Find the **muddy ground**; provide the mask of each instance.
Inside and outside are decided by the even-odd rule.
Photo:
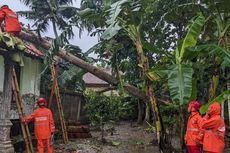
[[[62,144],[57,141],[54,147],[54,152],[57,153],[159,153],[158,148],[156,145],[150,144],[150,143],[154,136],[154,134],[152,133],[147,132],[146,127],[134,125],[128,122],[121,122],[115,125],[114,124],[115,129],[112,136],[110,133],[111,131],[107,132],[106,137],[105,135],[106,143],[102,143],[101,140],[100,136],[100,132],[96,130],[91,131],[92,137],[93,138],[83,139],[72,140],[66,145]],[[173,142],[174,147],[179,145],[178,140],[179,139],[175,139]],[[226,149],[224,153],[230,153],[230,149]]]
[[[151,142],[153,135],[152,133],[148,133],[145,128],[141,126],[131,125],[131,123],[125,122],[121,122],[118,124],[116,124],[113,133],[113,135],[111,135],[111,131],[107,132],[105,138],[106,142],[105,143],[101,143],[100,132],[93,130],[92,132],[91,130],[92,138],[87,139],[83,139],[73,140],[67,145],[59,144],[56,143],[54,147],[55,149],[55,153],[66,153],[71,152],[75,153],[74,150],[79,152],[82,153],[158,153],[158,149],[157,146],[152,145],[148,142]]]
[[[134,124],[129,123],[131,122],[121,122],[111,126],[106,126],[107,132],[106,130],[105,138],[106,142],[102,143],[100,134],[99,129],[91,129],[92,138],[84,139],[71,140],[67,145],[63,144],[61,140],[57,140],[57,137],[61,137],[61,135],[55,135],[54,153],[159,153],[157,146],[150,143],[154,137],[153,133],[148,132],[148,127],[141,126]],[[20,142],[14,144],[15,150],[18,153],[25,153],[25,146],[22,137],[15,139]],[[172,141],[172,146],[179,149],[179,138],[174,137]],[[230,153],[230,139],[226,139],[225,142],[227,148],[224,153]],[[36,146],[36,142],[34,138],[34,147]],[[111,131],[113,131],[113,135],[111,135]],[[111,130],[111,127],[114,127],[113,130]]]

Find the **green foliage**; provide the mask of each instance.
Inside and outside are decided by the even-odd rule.
[[[122,5],[129,2],[129,0],[121,0],[119,1],[118,1],[114,3],[109,7],[112,7],[108,10],[109,14],[109,17],[107,21],[106,22],[109,26],[102,35],[102,38],[106,40],[110,39],[118,33],[118,32],[121,28],[118,23],[117,20],[117,18],[122,10]]]
[[[137,1],[127,0],[119,0],[112,4],[111,4],[108,10],[106,10],[107,14],[107,18],[106,23],[108,26],[102,35],[102,39],[108,40],[117,35],[120,30],[122,29],[126,31],[128,36],[134,41],[135,41],[140,37],[140,33],[139,29],[143,22],[143,19],[153,11],[151,11],[152,7],[155,3],[153,3],[157,1],[153,0]]]
[[[70,52],[71,51],[72,51],[71,49],[75,47],[75,49],[77,48],[76,53],[76,55],[78,51],[79,53],[79,48],[73,45],[69,45],[68,37],[69,39],[69,33],[73,32],[72,31],[72,27],[70,26],[64,30],[61,34],[54,39],[52,39],[52,43],[51,46],[48,51],[45,52],[45,56],[46,58],[44,63],[48,65],[49,64],[51,64],[53,60],[53,56],[59,52],[60,48],[64,48],[65,47],[68,52],[68,48]]]
[[[7,33],[4,33],[0,32],[0,44],[1,48],[6,50],[13,51],[24,51],[26,48],[22,41],[17,40],[16,38]]]
[[[222,103],[226,101],[230,95],[230,91],[225,91],[218,96],[209,102],[204,105],[202,105],[201,109],[200,107],[200,112],[201,114],[205,114],[208,110],[208,108],[213,102],[217,102],[221,104]]]
[[[177,65],[174,65],[170,66],[168,77],[168,82],[170,93],[172,100],[178,104],[182,105],[188,103],[189,100],[192,92],[192,78],[193,70],[191,66],[192,65],[175,64]]]
[[[139,88],[143,87],[143,81],[139,79],[140,73],[137,66],[138,62],[135,43],[137,39],[142,45],[143,53],[149,60],[150,66],[154,70],[149,72],[148,77],[154,81],[155,87],[154,91],[157,98],[169,101],[173,100],[176,103],[169,106],[162,106],[161,111],[165,123],[170,127],[177,126],[178,104],[182,105],[187,103],[191,97],[194,99],[202,97],[202,102],[209,94],[210,81],[214,73],[220,76],[220,83],[217,87],[217,93],[226,90],[226,82],[228,79],[226,69],[221,69],[220,64],[226,67],[230,65],[229,47],[229,32],[230,14],[229,0],[196,1],[180,0],[165,0],[161,1],[157,0],[102,0],[82,0],[81,11],[77,10],[75,14],[70,13],[71,21],[69,24],[76,26],[82,30],[84,28],[90,32],[95,31],[90,35],[103,34],[100,43],[91,48],[89,52],[96,52],[100,57],[99,61],[106,66],[111,66],[113,70],[122,71],[121,80],[125,83],[129,83]],[[120,107],[115,107],[122,110],[127,107],[125,111],[130,110],[129,114],[133,115],[133,108],[134,103],[119,97],[113,98],[91,94],[91,101],[90,110],[92,121],[95,124],[103,120],[107,121],[117,119],[125,115],[108,115],[108,119],[103,116],[107,115],[101,107],[106,107],[105,111],[110,113],[109,110],[114,109],[113,103],[107,101],[113,101]],[[67,83],[73,89],[77,88],[79,83],[77,78],[81,78],[83,72],[70,68],[68,73],[64,73],[63,78],[70,78],[74,79]],[[48,12],[46,6],[44,12],[47,16],[44,15],[44,22],[43,26],[47,27],[48,21],[46,17],[54,15],[54,12]],[[57,51],[61,47],[66,46],[67,42],[64,45],[56,45],[61,44],[58,39],[52,48]],[[223,101],[227,96],[226,92],[217,101]],[[84,59],[83,53],[75,51],[76,55]],[[65,49],[77,50],[77,48],[68,47]],[[51,10],[63,10],[55,7]],[[72,72],[80,74],[74,76]],[[112,113],[119,114],[117,110]],[[197,12],[202,12],[202,14],[197,15]],[[28,4],[31,0],[25,0]],[[32,16],[38,15],[31,13]],[[118,99],[121,99],[121,105]],[[39,19],[36,24],[40,23]]]
[[[186,64],[186,62],[190,60],[188,59],[184,59],[184,56],[187,51],[186,50],[190,47],[192,47],[196,45],[199,34],[200,36],[201,29],[204,23],[205,19],[203,15],[200,15],[193,20],[192,20],[188,27],[188,31],[185,37],[182,42],[178,44],[178,46],[176,50],[176,64],[171,65],[167,66],[167,70],[163,70],[163,69],[159,70],[155,69],[151,71],[148,73],[148,77],[155,81],[159,79],[159,77],[161,77],[167,75],[169,89],[172,100],[178,104],[182,105],[187,103],[191,97],[193,85],[192,87],[192,78],[193,72],[192,65],[190,64]]]
[[[90,119],[91,125],[95,126],[101,124],[101,122],[108,122],[111,120],[117,120],[118,118],[118,113],[117,115],[114,109],[113,109],[115,105],[113,104],[117,102],[117,99],[112,99],[115,101],[110,101],[110,98],[103,95],[97,95],[96,93],[90,92],[90,94],[86,94],[85,96],[86,100],[85,110],[86,109]]]
[[[204,57],[208,55],[208,56],[217,57],[221,59],[221,62],[223,66],[229,67],[230,65],[230,54],[227,50],[222,47],[215,44],[206,44],[204,45],[198,45],[194,47],[189,49],[188,51],[187,58],[192,59],[198,57]]]
[[[31,10],[29,11],[19,11],[18,14],[25,17],[30,20],[34,21],[34,23],[31,27],[36,27],[36,30],[40,36],[40,32],[46,32],[48,29],[49,24],[52,23],[55,36],[56,38],[58,35],[57,28],[62,31],[71,24],[67,21],[78,11],[76,7],[71,7],[68,5],[72,4],[72,0],[58,0],[60,1],[52,0],[42,0],[44,1],[38,0],[21,0],[22,2],[28,6]],[[73,32],[71,32],[69,36],[73,36]]]
[[[83,92],[85,89],[85,83],[83,79],[83,76],[85,73],[83,70],[72,65],[70,65],[67,70],[63,70],[59,77],[60,82],[64,82],[64,83],[61,87],[66,89],[74,91],[78,91]]]
[[[186,50],[188,47],[192,47],[196,45],[198,37],[199,37],[202,27],[205,21],[205,17],[201,14],[193,20],[191,22],[188,27],[188,31],[185,37],[182,42],[182,44],[179,43],[179,44],[176,50],[176,65],[172,66],[169,67],[170,73],[169,71],[168,78],[168,82],[170,94],[173,101],[180,104],[181,105],[188,103],[192,93],[192,79],[193,71],[192,66],[187,64],[185,65],[181,65],[183,60],[185,64],[185,62],[189,60],[188,59],[184,59],[184,55]]]
[[[111,121],[117,121],[120,119],[124,119],[131,116],[133,117],[134,109],[133,104],[129,102],[133,102],[131,101],[127,101],[127,99],[122,97],[114,96],[110,96],[100,95],[92,91],[89,91],[85,93],[85,97],[86,103],[85,108],[89,116],[90,121],[93,126],[99,125],[102,123],[107,123]]]
[[[176,58],[177,64],[181,63],[183,59],[185,52],[185,51],[188,47],[192,47],[196,45],[198,37],[199,37],[201,30],[205,22],[205,19],[203,15],[202,14],[196,17],[194,18],[196,19],[191,20],[189,26],[188,25],[188,30],[186,35],[182,42],[182,44],[179,43],[179,44],[176,50]],[[184,59],[185,61],[187,60],[185,59]]]
[[[171,114],[169,115],[163,115],[163,121],[166,129],[168,129],[170,134],[174,135],[175,134],[180,131],[180,125],[179,121],[180,123],[179,116],[179,110],[178,112],[179,108],[178,105],[170,104],[169,105],[163,106],[160,107],[161,113],[164,114]],[[182,106],[179,107],[183,107],[184,111],[187,107],[186,105]],[[188,117],[184,116],[185,119]]]

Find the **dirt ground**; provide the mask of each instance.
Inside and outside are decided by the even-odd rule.
[[[59,144],[57,140],[54,147],[54,153],[159,153],[158,148],[158,147],[151,144],[150,143],[154,135],[153,133],[149,133],[147,132],[145,127],[141,126],[134,126],[129,122],[121,122],[118,124],[114,125],[115,129],[113,135],[112,135],[108,131],[105,137],[106,141],[106,143],[102,143],[100,139],[100,132],[99,132],[95,130],[91,131],[92,137],[93,138],[72,140],[66,145],[60,143]],[[230,153],[230,148],[227,149],[226,148],[224,153]],[[174,143],[173,141],[173,143],[174,147],[179,144],[175,142],[178,140],[176,138]]]
[[[77,153],[76,150],[80,153],[158,153],[158,149],[157,146],[154,146],[148,143],[152,141],[153,134],[151,133],[146,132],[146,129],[140,126],[131,126],[131,124],[127,122],[119,122],[121,123],[115,125],[115,129],[112,136],[110,132],[106,134],[105,139],[106,139],[106,143],[102,143],[100,140],[100,132],[96,131],[91,131],[92,137],[92,138],[87,139],[83,139],[73,140],[66,145],[61,144],[57,144],[54,146],[55,150],[55,153]]]

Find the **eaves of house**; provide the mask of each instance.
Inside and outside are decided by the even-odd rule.
[[[102,80],[96,76],[88,72],[89,73],[87,73],[83,75],[83,79],[87,88],[97,88],[110,87],[110,84],[106,82],[103,80]],[[102,69],[109,74],[111,74],[111,69]]]

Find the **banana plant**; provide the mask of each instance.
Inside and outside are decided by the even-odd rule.
[[[205,22],[205,17],[201,14],[199,14],[199,15],[193,18],[187,28],[187,33],[184,39],[178,43],[177,47],[175,51],[175,61],[176,62],[172,61],[172,65],[168,66],[166,70],[161,70],[161,74],[162,72],[166,72],[168,73],[163,75],[167,75],[169,89],[170,95],[173,101],[176,105],[179,105],[179,111],[178,109],[179,114],[181,130],[180,131],[180,142],[182,150],[183,148],[183,143],[184,127],[185,129],[184,122],[184,114],[183,110],[181,106],[186,104],[188,103],[191,96],[192,96],[193,80],[192,75],[193,77],[193,70],[191,62],[186,58],[185,59],[188,48],[196,46],[197,41],[201,32],[203,26]],[[153,78],[157,78],[156,75],[156,71],[154,70],[148,73],[149,77],[153,76]]]
[[[211,33],[207,34],[208,37],[214,39],[212,40],[217,41],[216,44],[206,45],[197,46],[195,50],[198,49],[199,52],[206,52],[206,55],[211,55],[212,58],[213,56],[213,65],[214,69],[213,72],[211,80],[210,78],[209,94],[208,105],[210,104],[217,99],[218,101],[219,99],[214,97],[216,97],[216,95],[219,83],[219,79],[221,76],[221,66],[228,74],[229,72],[230,60],[230,51],[228,42],[230,26],[230,16],[229,1],[227,0],[220,0],[222,1],[216,0],[218,1],[213,1],[203,2],[206,3],[206,8],[209,9],[210,13],[210,17],[208,21],[207,22],[207,28],[210,24],[211,25],[213,30]],[[228,92],[224,92],[221,94],[227,95]],[[217,102],[223,102],[223,100],[221,100]],[[230,102],[228,102],[228,105],[230,105]],[[230,84],[228,81],[227,84]],[[229,74],[227,77],[229,78]],[[230,111],[229,114],[230,116]]]
[[[216,24],[216,27],[218,35],[218,45],[223,47],[226,51],[228,53],[230,53],[230,50],[228,42],[230,26],[230,11],[229,7],[226,7],[229,2],[230,1],[224,0],[218,3],[211,3],[212,6],[214,6],[215,10],[216,13],[212,16],[214,16],[214,20]],[[230,82],[229,79],[230,75],[228,74],[227,75],[227,90],[230,90],[228,84],[229,86]],[[226,72],[229,73],[230,69],[230,64],[228,63],[224,65],[227,65]],[[230,101],[228,96],[228,107],[230,107]],[[228,115],[230,116],[230,111],[228,111]],[[224,111],[223,109],[222,111]],[[230,121],[230,118],[229,119]]]
[[[155,120],[156,130],[158,143],[160,148],[163,152],[164,147],[160,146],[164,144],[165,133],[160,113],[158,104],[154,95],[154,93],[153,82],[149,80],[146,76],[148,71],[149,71],[149,64],[148,59],[145,55],[141,38],[141,28],[143,21],[143,16],[147,15],[146,10],[150,10],[151,9],[147,9],[150,5],[148,4],[154,4],[151,2],[155,2],[155,0],[140,1],[136,2],[131,0],[121,0],[114,3],[113,3],[108,11],[108,19],[106,23],[107,23],[108,27],[102,35],[102,38],[107,40],[112,38],[122,30],[132,41],[134,45],[136,48],[138,63],[140,63],[138,65],[140,69],[141,75],[140,77],[146,87],[146,95],[148,95],[151,108],[154,114]]]
[[[202,28],[205,22],[205,17],[201,14],[199,14],[199,15],[193,18],[187,28],[188,30],[186,31],[188,31],[184,39],[180,42],[179,42],[175,51],[175,62],[170,66],[168,66],[167,70],[161,71],[162,72],[166,72],[168,80],[168,84],[171,97],[173,101],[177,104],[182,105],[187,104],[191,96],[192,92],[192,80],[193,70],[192,65],[186,57],[187,51],[190,47],[194,47],[196,44],[200,34]],[[159,75],[159,71],[157,72],[155,71],[157,70],[153,68],[148,74],[148,75],[154,82],[154,77],[150,76],[155,76],[156,78],[156,72]]]

